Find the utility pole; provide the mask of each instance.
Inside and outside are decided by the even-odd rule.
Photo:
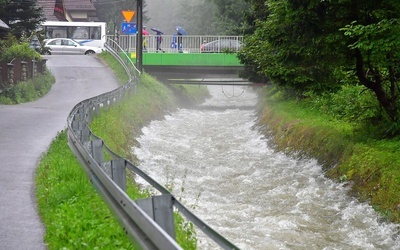
[[[142,72],[142,68],[143,48],[143,32],[142,13],[142,0],[137,0],[137,28],[138,30],[137,35],[136,54],[136,66],[139,71]]]

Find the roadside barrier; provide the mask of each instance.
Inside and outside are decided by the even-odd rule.
[[[10,62],[0,61],[0,93],[6,88],[10,86],[18,84],[19,82],[23,82],[35,78],[39,74],[41,75],[46,73],[46,63],[47,59],[39,59],[41,60],[29,59],[24,61],[19,58],[15,58]]]
[[[69,146],[87,174],[89,179],[122,227],[134,246],[138,249],[182,249],[175,239],[173,212],[177,210],[189,221],[202,231],[218,245],[223,249],[239,249],[197,217],[174,197],[169,191],[127,160],[119,156],[109,149],[102,139],[92,133],[89,127],[90,122],[99,111],[118,104],[132,90],[136,92],[136,87],[140,82],[140,73],[126,54],[117,44],[110,39],[104,47],[121,63],[129,77],[128,83],[114,90],[78,103],[72,110],[67,119],[67,133]],[[130,171],[142,178],[160,193],[147,199],[133,200],[126,194],[126,179]]]

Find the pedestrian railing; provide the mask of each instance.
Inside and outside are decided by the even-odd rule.
[[[106,48],[123,66],[129,77],[128,83],[112,91],[80,102],[73,108],[68,117],[68,144],[87,174],[90,180],[98,192],[123,228],[133,245],[139,249],[182,249],[175,240],[173,212],[177,210],[187,219],[223,249],[238,249],[238,248],[202,221],[172,195],[169,191],[127,160],[119,156],[109,149],[102,139],[93,134],[89,127],[90,122],[99,111],[118,104],[140,82],[140,73],[122,50],[118,45],[108,40]],[[125,193],[127,176],[131,176],[128,172],[133,172],[138,177],[142,178],[157,190],[158,194],[147,199],[133,200]]]
[[[182,36],[172,35],[162,35],[161,44],[157,45],[157,43],[161,39],[156,35],[147,35],[143,37],[143,52],[154,53],[205,53],[210,52],[214,53],[227,52],[236,52],[240,50],[243,42],[243,36],[227,36],[193,35],[186,35]],[[136,52],[136,47],[137,35],[121,35],[117,36],[107,36],[116,39],[122,49],[127,52]]]

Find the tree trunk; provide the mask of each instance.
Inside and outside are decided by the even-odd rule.
[[[370,89],[374,92],[380,105],[382,106],[390,119],[395,122],[398,118],[398,112],[396,108],[396,102],[398,98],[393,91],[389,92],[386,92],[383,86],[383,82],[382,77],[379,70],[369,67],[368,71],[363,68],[365,67],[363,57],[360,51],[356,49],[356,74],[361,84]],[[370,80],[368,77],[369,72],[372,72],[374,81]]]

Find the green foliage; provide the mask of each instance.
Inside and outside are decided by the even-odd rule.
[[[378,102],[371,91],[360,85],[343,85],[339,91],[317,95],[310,93],[308,96],[315,109],[318,109],[335,119],[361,123],[375,119],[379,116],[380,111]]]
[[[398,38],[400,33],[400,24],[398,18],[378,20],[376,23],[363,24],[359,24],[355,21],[341,29],[345,35],[349,37],[355,42],[349,45],[349,48],[357,52],[357,75],[361,83],[375,92],[380,104],[383,107],[382,118],[386,120],[389,126],[385,129],[387,131],[386,135],[395,135],[400,134],[400,84],[397,79],[400,72],[399,61],[400,63],[400,39]]]
[[[116,60],[114,56],[107,52],[106,52],[99,54],[98,57],[105,61],[105,62],[113,71],[121,84],[123,84],[127,83],[129,79],[125,71],[121,66],[119,62]]]
[[[14,44],[16,44],[18,43],[18,39],[13,35],[11,33],[7,33],[4,37],[4,38],[0,40],[0,56],[6,48],[10,47]]]
[[[213,23],[211,27],[214,32],[213,34],[224,35],[234,35],[243,34],[244,26],[243,28],[245,17],[245,13],[250,9],[250,5],[244,0],[211,0],[217,7],[217,11],[215,14],[215,18]]]
[[[245,24],[245,34],[252,34],[258,28],[257,24],[259,20],[266,20],[266,19],[268,15],[268,8],[266,7],[268,3],[263,0],[246,0],[250,6],[247,12],[245,12]]]
[[[0,104],[17,104],[21,103],[30,102],[38,99],[43,96],[49,92],[55,80],[52,74],[48,70],[45,75],[38,74],[36,78],[29,80],[25,82],[20,82],[14,85],[7,85],[7,86],[0,95]]]
[[[181,247],[186,250],[192,250],[197,249],[197,236],[194,225],[193,223],[184,220],[184,219],[181,215],[176,212],[174,214],[175,227],[176,237],[176,241],[179,242]]]
[[[217,32],[213,26],[215,24],[218,11],[216,5],[211,2],[207,0],[189,0],[185,1],[181,1],[180,8],[176,10],[179,14],[182,19],[182,23],[184,23],[184,26],[187,31],[190,31],[190,34],[197,35],[215,35],[219,33]]]
[[[0,17],[10,28],[9,32],[11,32],[15,37],[19,38],[25,34],[30,34],[36,30],[41,22],[44,21],[44,16],[41,8],[36,5],[36,1],[16,0],[7,0],[1,5],[0,12]],[[0,32],[0,38],[4,37],[4,33]]]
[[[372,140],[354,144],[353,149],[345,155],[345,159],[336,169],[332,169],[330,174],[334,174],[340,173],[344,177],[346,181],[351,181],[354,183],[352,192],[356,195],[363,201],[369,200],[375,208],[382,213],[385,217],[391,221],[400,222],[400,214],[398,208],[400,197],[399,186],[400,188],[400,174],[399,170],[400,162],[397,154],[400,148],[399,140]]]
[[[294,1],[269,1],[267,6],[269,15],[265,20],[254,20],[256,28],[253,35],[246,37],[244,48],[239,53],[239,57],[243,63],[252,68],[255,74],[263,75],[274,83],[284,86],[290,86],[300,92],[312,90],[320,92],[335,88],[337,84],[332,74],[333,71],[332,58],[340,59],[340,55],[336,55],[338,47],[337,45],[332,45],[332,38],[323,36],[321,30],[329,31],[333,29],[330,24],[320,17],[320,12],[326,7],[324,2],[317,4],[310,2],[299,8]],[[331,49],[335,46],[335,50]]]
[[[46,228],[45,240],[49,249],[133,249],[125,233],[115,220],[111,213],[89,181],[82,168],[69,148],[67,142],[67,136],[65,131],[59,133],[52,143],[49,150],[41,160],[36,173],[36,193],[38,204],[39,212]]]
[[[383,64],[388,64],[390,65],[397,62],[400,57],[400,40],[398,37],[400,33],[400,24],[398,19],[383,19],[376,23],[369,24],[367,25],[359,24],[355,21],[341,29],[345,35],[356,41],[348,46],[352,49],[357,49],[366,55],[366,60],[374,65],[388,66]],[[387,58],[387,53],[394,53],[392,58]]]
[[[23,43],[21,44],[13,44],[3,52],[1,56],[1,60],[8,62],[9,62],[15,58],[18,58],[22,60],[33,59],[39,60],[43,57],[40,54],[33,49],[29,47],[29,43]]]
[[[247,74],[252,79],[264,79],[276,85],[289,87],[301,96],[308,92],[322,94],[339,91],[342,84],[361,84],[374,92],[375,96],[381,107],[380,112],[380,117],[388,121],[385,131],[392,136],[400,134],[400,87],[398,82],[400,55],[400,40],[398,39],[400,31],[399,15],[400,11],[400,2],[388,0],[378,2],[368,1],[361,2],[353,1],[342,1],[336,2],[315,0],[304,2],[293,0],[286,1],[274,0],[266,2],[255,0],[248,0],[252,6],[252,15],[247,18],[253,28],[245,40],[245,45],[241,50],[238,55],[242,63],[246,64]],[[255,8],[264,8],[256,11]]]

